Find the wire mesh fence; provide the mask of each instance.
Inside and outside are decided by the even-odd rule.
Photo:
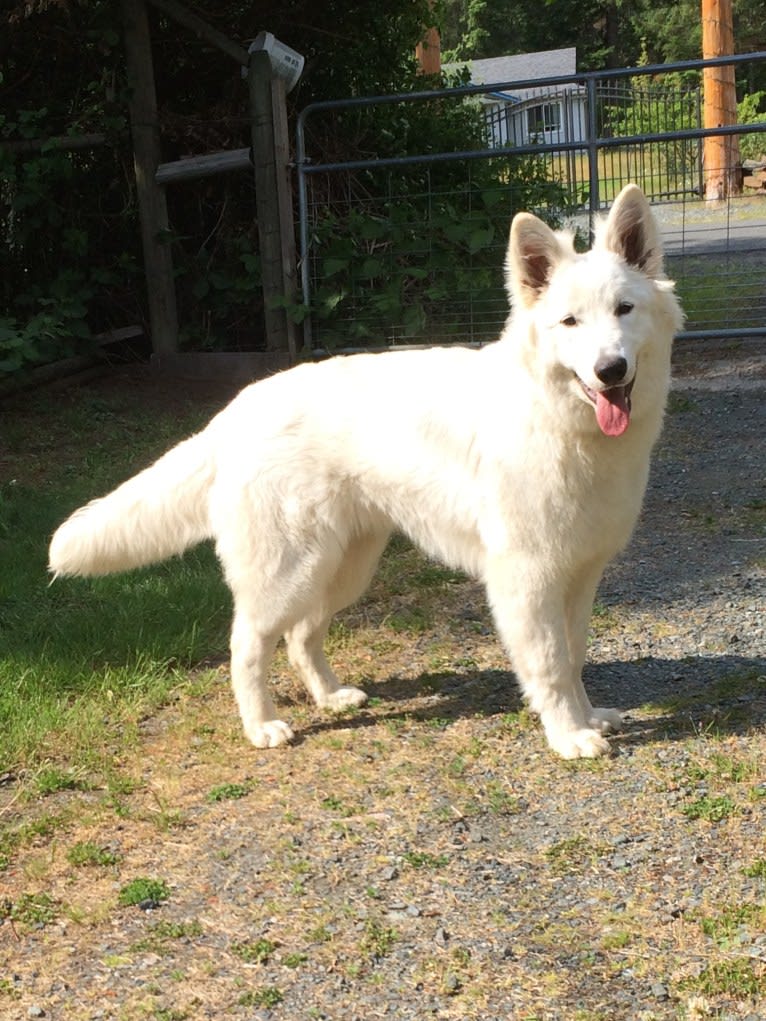
[[[509,221],[521,208],[535,212],[554,226],[571,228],[579,245],[586,246],[595,216],[607,208],[624,183],[637,182],[654,204],[665,244],[669,274],[675,277],[687,312],[686,335],[766,331],[766,115],[728,131],[738,138],[744,158],[731,191],[721,202],[705,200],[705,178],[715,169],[704,165],[701,86],[698,79],[703,62],[456,89],[313,105],[299,119],[298,154],[304,327],[307,347],[349,349],[418,343],[483,342],[496,338],[509,309],[503,276]],[[309,151],[317,138],[328,138],[326,120],[351,119],[360,141],[360,159],[333,161],[325,151]],[[422,130],[423,110],[436,104],[443,129],[435,140]],[[364,123],[380,125],[380,107],[388,110],[387,129],[372,140]],[[766,62],[766,53],[747,56],[748,63]]]

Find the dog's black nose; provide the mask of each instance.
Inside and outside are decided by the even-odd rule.
[[[596,363],[594,370],[596,376],[603,383],[610,386],[618,385],[623,381],[628,367],[626,359],[622,357],[608,359],[603,359]]]

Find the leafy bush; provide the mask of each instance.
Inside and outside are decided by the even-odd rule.
[[[351,120],[362,152],[373,151],[380,159],[413,158],[412,163],[311,175],[309,179],[311,216],[310,237],[311,312],[315,323],[315,341],[328,348],[419,341],[487,339],[495,336],[508,308],[502,271],[510,219],[518,209],[537,209],[553,223],[566,203],[562,186],[551,180],[544,157],[515,157],[512,150],[490,150],[483,109],[476,101],[450,98],[406,104],[353,108],[333,116],[348,129]],[[422,154],[480,152],[487,156],[431,162],[417,160]],[[308,310],[300,305],[292,311],[300,320]]]
[[[759,91],[743,96],[737,107],[737,119],[739,124],[766,123],[766,91]],[[739,136],[739,143],[740,157],[743,159],[761,160],[766,152],[766,133],[761,131]]]

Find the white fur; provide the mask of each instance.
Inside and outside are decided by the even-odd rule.
[[[51,542],[50,567],[55,574],[99,574],[148,563],[212,536],[234,599],[230,671],[245,731],[257,747],[279,746],[293,737],[268,695],[267,674],[274,647],[284,634],[290,659],[317,704],[332,709],[360,705],[367,696],[356,688],[340,686],[322,651],[331,616],[363,594],[392,530],[401,530],[429,554],[483,581],[499,632],[530,707],[540,717],[550,745],[565,758],[598,756],[609,749],[604,734],[621,726],[618,712],[592,708],[581,681],[589,619],[596,588],[606,563],[629,541],[645,491],[651,449],[659,433],[668,389],[671,341],[682,319],[671,286],[661,275],[661,251],[648,204],[638,188],[630,186],[619,195],[591,253],[576,256],[569,240],[526,213],[513,220],[507,266],[515,310],[499,342],[477,351],[459,347],[345,357],[298,367],[245,388],[206,428],[106,497],[78,510],[58,529]],[[602,359],[625,359],[625,382],[633,380],[631,424],[619,437],[602,433],[588,392],[606,389],[594,371]]]

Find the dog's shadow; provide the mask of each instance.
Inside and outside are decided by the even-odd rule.
[[[766,658],[729,656],[691,657],[680,660],[646,657],[639,661],[587,664],[584,681],[592,704],[614,707],[624,715],[624,730],[614,739],[617,747],[631,747],[683,740],[696,733],[742,734],[766,725]],[[300,740],[311,735],[339,728],[362,729],[390,721],[444,723],[477,716],[490,717],[517,713],[525,707],[512,671],[478,671],[425,673],[412,680],[395,676],[366,687],[372,705],[337,716],[317,718],[301,730]]]

